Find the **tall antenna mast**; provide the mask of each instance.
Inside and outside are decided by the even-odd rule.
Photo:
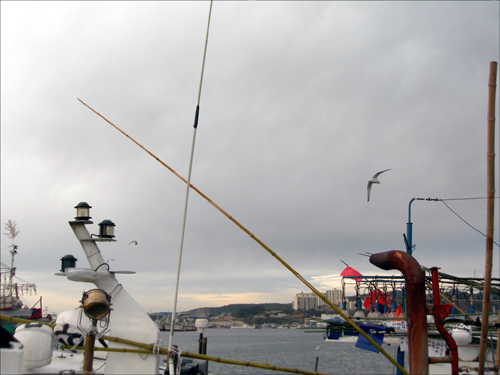
[[[178,261],[176,282],[175,289],[174,304],[172,314],[170,334],[168,350],[169,354],[169,361],[170,373],[174,374],[172,352],[173,337],[175,329],[175,320],[177,305],[180,274],[184,238],[186,221],[191,178],[195,144],[198,123],[200,104],[202,86],[204,70],[208,41],[211,13],[213,0],[211,0],[210,4],[205,42],[200,79],[195,116],[193,128],[193,135],[189,166],[187,179],[184,209],[181,233]]]
[[[8,302],[6,300],[7,296],[12,296],[13,292],[13,279],[15,275],[14,258],[17,253],[17,247],[14,242],[15,238],[21,232],[16,228],[18,224],[14,221],[8,220],[6,224],[5,228],[7,232],[2,233],[12,240],[11,249],[10,251],[11,255],[11,263],[9,271],[9,280],[8,284],[3,286],[2,291],[2,296],[1,296],[3,304],[5,304]],[[10,302],[12,304],[12,298]]]

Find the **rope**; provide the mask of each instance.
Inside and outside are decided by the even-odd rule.
[[[456,212],[442,199],[439,200],[452,212],[460,219],[466,224],[477,232],[484,236],[484,237],[488,237],[484,233],[477,229],[469,223],[464,219]],[[446,199],[449,200],[467,200],[465,199]],[[493,243],[500,247],[500,246],[498,243],[493,240]],[[467,198],[470,199],[485,199],[483,198]]]
[[[470,198],[455,198],[439,199],[441,201],[458,200],[473,200],[484,199],[488,199],[488,197],[472,197]],[[494,199],[500,199],[500,197],[494,197]]]

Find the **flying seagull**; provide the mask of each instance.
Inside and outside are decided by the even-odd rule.
[[[139,241],[134,240],[130,242],[129,245],[132,244],[138,245]]]
[[[369,201],[372,184],[380,184],[380,181],[377,179],[379,175],[387,171],[391,170],[392,169],[387,169],[377,173],[373,176],[371,180],[368,181],[367,190],[367,201]]]

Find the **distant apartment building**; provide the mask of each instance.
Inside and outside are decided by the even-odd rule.
[[[301,292],[295,295],[293,306],[294,310],[310,310],[315,309],[317,308],[317,304],[318,298],[315,293],[307,293]]]
[[[294,310],[312,310],[325,305],[325,302],[314,293],[306,293],[302,292],[295,295],[293,306]],[[331,290],[326,291],[323,295],[336,306],[340,305],[342,301],[342,291],[335,288]]]
[[[338,306],[342,303],[342,292],[340,289],[334,288],[333,290],[329,290],[322,294],[325,296],[326,300],[327,299],[335,305]],[[326,305],[324,301],[318,297],[318,306],[322,306]]]

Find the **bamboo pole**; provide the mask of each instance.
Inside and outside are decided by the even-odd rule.
[[[494,211],[495,179],[495,141],[494,137],[495,129],[495,103],[497,72],[497,62],[490,62],[490,66],[488,90],[487,139],[487,211],[486,238],[485,282],[483,302],[482,321],[480,347],[478,375],[484,375],[485,360],[487,345],[487,334],[490,300],[490,291],[493,251]]]
[[[262,369],[308,375],[327,375],[327,374],[283,367],[262,363],[233,360],[187,352],[182,351],[180,355],[183,357],[216,362],[226,364],[241,366],[258,368]],[[122,348],[95,348],[95,351],[126,353],[151,354],[156,354],[167,355],[169,352],[168,348],[156,348],[152,345],[144,344],[127,340],[107,336],[103,336],[103,338],[109,341],[113,341],[129,345],[137,346],[143,348],[142,350]],[[72,349],[72,346],[60,346],[64,349]],[[84,347],[77,347],[76,350],[84,350]]]
[[[193,185],[189,184],[190,187],[217,209],[230,220],[248,235],[262,247],[309,288],[313,292],[329,306],[347,322],[350,324],[374,346],[381,353],[395,366],[404,374],[408,375],[407,371],[379,345],[370,337],[357,325],[339,309],[324,296],[287,263],[265,244],[251,232],[214,202]],[[186,180],[160,159],[106,118],[88,105],[78,98],[81,103],[108,123],[136,144],[185,183],[189,183]]]
[[[53,329],[55,326],[55,325],[50,323],[36,320],[32,320],[19,318],[12,317],[4,315],[0,315],[0,320],[4,320],[18,323],[31,324],[43,324],[48,326]]]
[[[226,364],[237,365],[241,366],[252,367],[274,371],[290,372],[293,373],[309,375],[315,374],[322,375],[328,375],[322,373],[312,372],[303,370],[293,369],[283,368],[285,367],[274,366],[269,364],[250,362],[232,360],[228,360],[221,358],[214,357],[192,353],[185,352],[181,352],[181,356],[195,359],[199,359],[212,361]]]
[[[286,368],[267,364],[226,359],[187,352],[181,352],[181,356],[185,357],[211,361],[227,364],[259,368],[278,371],[309,375],[328,375],[326,374],[295,369]],[[117,352],[126,353],[151,354],[168,355],[168,348],[156,347],[154,345],[146,344],[110,336],[103,336],[100,338],[107,340],[141,348],[142,350],[122,348],[94,348],[95,351]],[[5,320],[20,323],[40,323],[48,326],[54,329],[55,325],[50,323],[34,321],[26,319],[10,317],[4,315],[0,315],[0,320]],[[73,346],[62,345],[61,349],[72,349]],[[76,350],[85,350],[85,347],[77,347]]]

